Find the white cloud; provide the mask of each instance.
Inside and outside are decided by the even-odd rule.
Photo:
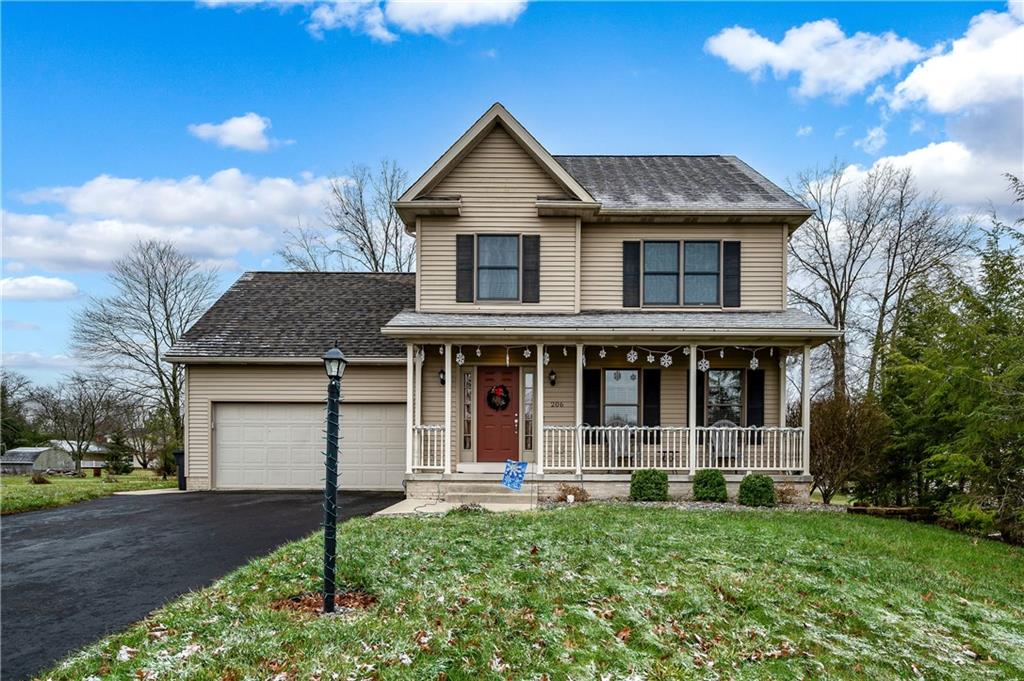
[[[185,252],[201,260],[228,264],[240,251],[264,251],[274,246],[283,228],[293,226],[299,220],[315,223],[329,194],[329,179],[305,174],[300,180],[278,177],[255,178],[236,169],[223,170],[207,178],[192,176],[179,179],[151,179],[123,178],[101,175],[81,185],[39,189],[20,196],[23,203],[57,203],[63,211],[58,215],[3,212],[3,256],[50,270],[105,269],[111,261],[126,252],[138,239],[158,239],[172,242]]]
[[[240,116],[229,118],[220,123],[208,123],[190,124],[187,128],[190,134],[204,141],[211,141],[224,148],[232,148],[250,151],[265,151],[274,146],[279,146],[283,144],[291,144],[293,140],[279,140],[269,138],[266,133],[271,126],[271,119],[252,112]]]
[[[380,42],[391,43],[399,38],[397,31],[444,36],[458,28],[489,24],[512,24],[524,10],[527,4],[525,0],[351,0],[203,0],[203,4],[213,7],[233,6],[241,8],[254,6],[275,7],[283,10],[298,6],[308,13],[307,29],[313,37],[322,38],[326,31],[342,28],[365,34]]]
[[[887,133],[883,126],[877,126],[868,130],[863,138],[858,139],[854,142],[854,146],[858,147],[867,153],[872,154],[876,154],[884,147],[887,142]]]
[[[795,133],[797,137],[805,137],[811,135],[813,132],[813,126],[809,125],[805,125],[798,128]]]
[[[799,75],[798,95],[808,97],[831,95],[842,97],[863,91],[868,85],[912,62],[918,61],[926,53],[916,43],[889,32],[880,35],[858,32],[848,37],[834,19],[822,19],[788,29],[781,41],[775,42],[748,28],[737,26],[724,29],[706,41],[704,50],[725,60],[731,66],[757,81],[769,68],[777,79],[784,79],[794,73]]]
[[[47,355],[36,352],[4,352],[2,356],[2,366],[9,369],[30,370],[47,370],[77,368],[80,363],[74,358],[63,354]]]
[[[513,23],[526,8],[527,3],[522,0],[458,0],[452,1],[422,0],[389,0],[385,6],[385,14],[388,20],[402,30],[414,33],[423,33],[441,36],[446,36],[456,28],[487,24],[504,24]]]
[[[73,282],[59,278],[34,275],[25,277],[7,277],[0,280],[0,297],[7,300],[63,300],[71,298],[78,294],[77,286]]]
[[[889,105],[898,111],[914,103],[921,103],[933,112],[948,114],[1002,101],[1021,98],[1024,87],[1024,24],[1020,18],[1009,13],[985,12],[974,17],[963,37],[953,41],[951,48],[918,64],[904,80],[896,85]]]

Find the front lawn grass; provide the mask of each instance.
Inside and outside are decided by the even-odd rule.
[[[128,475],[115,476],[116,482],[107,482],[106,477],[94,478],[89,470],[84,478],[67,477],[58,475],[47,476],[51,484],[31,484],[29,475],[8,475],[0,476],[0,513],[8,514],[62,506],[86,500],[110,495],[116,492],[125,491],[176,487],[176,479],[163,480],[148,470],[137,470]]]
[[[92,675],[114,679],[468,679],[725,678],[748,679],[855,678],[1021,678],[1024,674],[1024,551],[926,525],[842,514],[803,512],[697,512],[666,508],[593,504],[518,514],[454,513],[444,517],[398,517],[354,520],[343,525],[339,541],[339,577],[350,589],[366,591],[380,599],[371,609],[329,618],[269,608],[272,602],[320,588],[320,534],[289,545],[233,573],[210,588],[184,596],[127,631],[92,645],[42,677],[78,680]]]

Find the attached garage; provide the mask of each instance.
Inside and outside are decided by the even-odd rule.
[[[226,403],[214,403],[213,487],[221,489],[322,489],[324,477],[324,405],[316,403]],[[405,460],[405,404],[344,403],[341,410],[342,440],[340,449],[339,484],[342,490],[401,490]]]

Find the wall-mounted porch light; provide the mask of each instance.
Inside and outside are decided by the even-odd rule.
[[[442,369],[438,371],[438,377],[440,385],[445,385],[446,381],[445,369]]]
[[[548,375],[548,379],[551,386],[555,386],[556,385],[557,375],[555,371],[551,370]]]

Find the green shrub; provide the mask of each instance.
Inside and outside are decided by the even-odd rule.
[[[752,474],[744,478],[739,487],[738,500],[741,505],[750,506],[774,506],[776,502],[774,482],[770,476],[759,474]]]
[[[983,536],[992,532],[995,528],[995,512],[985,510],[959,495],[939,508],[940,523],[970,534]]]
[[[695,474],[693,481],[693,496],[695,501],[720,502],[726,502],[728,498],[726,483],[724,476],[721,471],[710,469],[702,469]]]
[[[632,472],[630,487],[630,499],[634,501],[668,501],[668,477],[665,471],[650,469],[642,469]]]

